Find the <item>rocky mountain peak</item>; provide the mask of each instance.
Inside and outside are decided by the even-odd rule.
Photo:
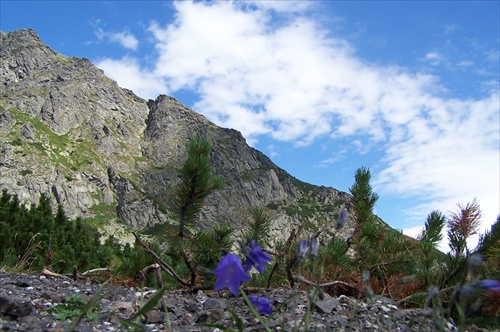
[[[227,186],[209,197],[197,223],[198,227],[209,227],[217,223],[226,223],[239,231],[248,221],[250,207],[265,207],[272,217],[272,237],[279,240],[293,228],[304,223],[333,222],[350,198],[349,194],[330,188],[313,186],[296,179],[278,167],[264,154],[247,145],[239,131],[219,127],[173,98],[162,94],[154,100],[145,101],[129,90],[121,88],[88,60],[59,54],[44,44],[34,31],[30,29],[1,33],[0,119],[0,188],[16,193],[25,202],[37,202],[41,194],[50,196],[54,204],[61,204],[69,216],[89,217],[99,228],[106,229],[112,224],[135,228],[151,227],[166,222],[175,222],[174,217],[169,211],[171,189],[177,182],[176,169],[181,166],[187,155],[186,148],[190,139],[196,136],[206,136],[212,143],[211,161],[213,172],[225,178]],[[349,222],[342,235],[349,236],[354,226]]]

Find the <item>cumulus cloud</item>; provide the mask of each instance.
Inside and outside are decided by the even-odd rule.
[[[436,52],[430,52],[426,54],[423,59],[424,61],[428,61],[431,64],[435,66],[438,65],[444,61],[444,56]]]
[[[143,69],[135,58],[129,57],[123,57],[122,59],[116,60],[106,58],[97,60],[95,65],[100,68],[109,76],[118,82],[120,86],[131,90],[140,96],[149,96],[153,97],[164,93],[164,79],[158,76],[154,73]]]
[[[116,60],[104,59],[97,64],[121,84],[151,99],[160,92],[170,94],[180,91],[191,91],[198,99],[192,107],[222,126],[236,128],[252,143],[265,135],[277,141],[288,141],[300,146],[311,144],[321,137],[363,139],[371,143],[359,145],[365,149],[377,144],[385,150],[381,171],[374,175],[375,186],[388,193],[428,198],[418,206],[421,221],[430,200],[442,204],[445,213],[458,202],[465,203],[477,197],[485,212],[485,230],[495,220],[499,210],[499,107],[498,80],[482,100],[444,98],[446,90],[440,85],[437,77],[403,67],[372,65],[357,56],[355,50],[345,39],[327,30],[321,22],[303,14],[314,7],[313,2],[181,2],[174,2],[175,19],[166,26],[153,22],[149,27],[157,52],[155,69],[148,71],[140,67],[135,59],[127,58]],[[444,60],[443,55],[430,51],[423,59],[436,64]],[[324,166],[335,161],[326,159]]]
[[[132,50],[136,51],[139,44],[138,39],[134,35],[127,31],[117,32],[107,32],[100,28],[95,31],[95,33],[99,40],[106,39],[113,43],[117,43],[123,47]]]

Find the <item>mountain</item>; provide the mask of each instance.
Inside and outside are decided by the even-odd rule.
[[[261,152],[249,146],[239,131],[219,127],[173,98],[163,95],[148,101],[142,99],[129,90],[121,88],[87,59],[63,56],[45,45],[33,30],[27,29],[7,33],[1,32],[0,120],[0,188],[16,194],[26,203],[37,203],[41,194],[49,195],[54,205],[61,204],[69,217],[83,217],[106,233],[128,232],[130,228],[155,230],[164,222],[176,222],[169,209],[171,190],[178,180],[176,169],[182,165],[187,156],[187,145],[190,139],[197,136],[207,137],[213,146],[210,158],[213,173],[222,176],[226,182],[225,188],[209,196],[197,222],[197,227],[205,228],[218,223],[226,223],[238,231],[248,222],[250,207],[264,207],[271,215],[271,239],[282,239],[295,227],[302,224],[309,225],[328,223],[334,225],[340,211],[352,197],[348,194],[332,188],[312,185],[298,180],[276,165]],[[354,226],[351,219],[339,235],[346,238],[352,234]]]

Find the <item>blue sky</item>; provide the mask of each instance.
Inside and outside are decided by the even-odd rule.
[[[171,95],[219,125],[240,130],[251,145],[268,155],[276,164],[303,181],[347,191],[353,183],[355,169],[364,166],[371,168],[373,188],[380,196],[375,212],[393,227],[414,235],[422,228],[428,213],[437,209],[448,215],[459,203],[463,205],[477,198],[483,210],[482,232],[490,227],[500,212],[499,30],[499,1],[257,1],[253,2],[205,1],[188,2],[136,1],[1,1],[1,30],[5,32],[28,27],[35,29],[45,43],[64,55],[88,58],[122,86],[147,99],[163,94]]]

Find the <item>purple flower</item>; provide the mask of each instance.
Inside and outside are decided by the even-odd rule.
[[[228,288],[231,293],[235,296],[239,295],[239,290],[241,283],[251,280],[251,277],[247,275],[243,269],[242,264],[240,260],[235,254],[229,253],[222,258],[217,268],[212,271],[217,277],[215,285],[213,290],[216,291],[220,290],[224,288]]]
[[[297,257],[299,261],[303,261],[306,258],[308,250],[308,244],[307,240],[304,240],[304,239],[299,242],[299,245],[297,249]]]
[[[246,264],[245,271],[248,272],[254,266],[261,275],[264,271],[266,262],[272,261],[272,258],[268,254],[263,252],[261,248],[258,246],[257,242],[252,240],[247,250],[246,257]]]
[[[500,291],[500,281],[496,280],[482,280],[477,283],[477,285],[478,287],[489,290],[497,292],[498,291]]]
[[[310,241],[309,249],[310,251],[310,256],[312,260],[315,260],[317,258],[318,254],[318,242],[317,238],[312,238]]]
[[[347,212],[346,210],[342,210],[339,215],[339,217],[336,226],[336,230],[340,230],[345,224],[347,220]]]
[[[264,297],[260,297],[256,295],[250,295],[248,297],[251,303],[256,309],[260,314],[266,314],[271,315],[272,313],[271,305],[270,301],[266,298]]]

